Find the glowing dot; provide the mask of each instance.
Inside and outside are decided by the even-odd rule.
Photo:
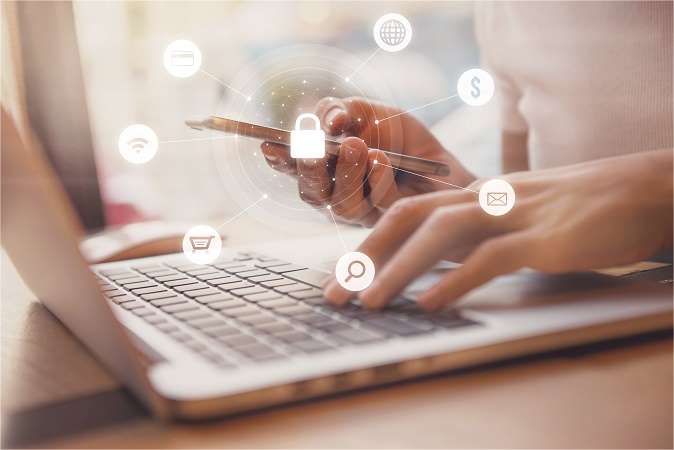
[[[245,99],[249,102],[250,102],[252,98],[250,96]]]
[[[336,181],[336,177],[335,179],[333,176],[332,181]]]
[[[329,210],[331,210],[331,205],[327,205],[326,209],[327,208]]]
[[[283,104],[280,106],[285,107],[285,103],[281,103]]]
[[[305,80],[303,80],[302,83],[305,84],[308,82]]]
[[[374,160],[373,161],[374,166],[375,165],[378,164],[378,160],[376,159]]]
[[[377,120],[379,119],[375,120],[374,124],[375,122],[375,125],[377,125],[379,124],[379,120]]]
[[[264,193],[266,194],[263,194],[262,198],[265,199],[269,198],[268,197],[268,194]]]
[[[358,118],[357,121],[360,122],[361,122],[361,118]]]
[[[349,77],[345,77],[345,82],[348,82],[346,83],[350,82],[350,78]]]

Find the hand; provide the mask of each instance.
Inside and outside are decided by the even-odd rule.
[[[316,107],[316,112],[326,133],[334,136],[339,135],[354,136],[343,141],[337,159],[328,155],[323,159],[311,159],[297,160],[290,158],[288,147],[270,143],[262,143],[262,151],[268,163],[272,168],[297,177],[300,195],[304,201],[317,207],[331,206],[335,215],[348,222],[371,226],[378,220],[382,213],[400,198],[449,188],[448,183],[464,187],[475,179],[454,157],[447,152],[424,125],[409,114],[400,114],[399,110],[360,98],[337,99],[329,97],[321,100]],[[395,176],[389,160],[383,152],[368,151],[368,147],[381,149],[444,162],[450,165],[450,176],[436,177],[436,181],[399,171]],[[376,118],[381,120],[379,124],[375,124]],[[373,164],[374,159],[381,164]]]
[[[440,309],[493,278],[526,267],[549,273],[596,269],[636,262],[672,246],[672,160],[673,150],[646,152],[543,171],[516,173],[503,178],[511,183],[516,194],[515,206],[506,216],[491,216],[481,211],[476,192],[451,190],[416,196],[398,202],[383,217],[359,250],[372,257],[378,272],[371,286],[358,296],[366,307],[382,308],[412,281],[443,259],[465,262],[460,268],[453,270],[416,300],[421,306],[430,310]],[[326,286],[325,295],[334,304],[344,304],[351,297],[333,278]],[[477,191],[481,181],[470,186]]]

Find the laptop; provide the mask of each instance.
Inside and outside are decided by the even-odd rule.
[[[225,248],[217,261],[206,265],[194,265],[182,253],[89,266],[80,254],[74,208],[47,164],[37,164],[33,152],[22,143],[16,130],[6,124],[2,137],[2,243],[20,274],[39,299],[67,327],[158,417],[174,419],[198,419],[248,410],[402,380],[524,354],[672,327],[672,283],[617,278],[591,273],[548,276],[527,270],[500,278],[470,293],[456,308],[429,315],[415,306],[414,291],[432,283],[447,268],[428,273],[389,307],[380,312],[366,311],[355,303],[339,309],[325,304],[320,286],[328,272],[316,268],[338,255],[312,251],[302,255],[297,248],[319,248],[317,241],[284,242],[256,248]]]

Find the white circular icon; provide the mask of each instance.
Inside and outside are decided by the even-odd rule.
[[[193,42],[186,40],[177,40],[170,43],[164,52],[163,59],[164,65],[167,71],[172,75],[176,77],[185,78],[192,76],[199,70],[202,62],[202,56],[200,50]]]
[[[118,141],[118,148],[123,158],[129,162],[135,164],[142,164],[151,160],[157,152],[158,146],[158,140],[156,135],[150,127],[142,124],[135,124],[127,127],[121,132]]]
[[[345,254],[338,260],[335,271],[336,278],[339,284],[345,289],[349,291],[356,292],[363,290],[370,286],[374,278],[375,272],[374,262],[365,254],[360,252],[350,252]]]
[[[198,225],[188,230],[183,239],[182,246],[184,255],[192,262],[196,264],[208,264],[216,260],[220,254],[222,247],[222,241],[218,232],[212,227],[205,225]]]
[[[513,188],[507,181],[499,179],[491,179],[482,185],[479,192],[479,202],[482,209],[487,213],[494,216],[500,216],[506,214],[514,207],[515,201],[515,193]]]
[[[494,95],[495,87],[494,80],[488,72],[478,68],[474,68],[466,71],[461,75],[457,83],[457,91],[460,98],[467,104],[473,106],[481,106],[489,102]]]
[[[394,13],[389,13],[379,18],[373,28],[373,34],[375,41],[380,48],[388,52],[395,52],[405,49],[410,42],[412,37],[412,28],[410,23],[405,17],[400,14]]]

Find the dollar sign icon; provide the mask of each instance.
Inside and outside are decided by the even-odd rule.
[[[471,81],[471,85],[473,88],[471,91],[471,95],[475,98],[477,99],[480,95],[481,92],[479,87],[480,81],[481,80],[477,77],[473,77]]]

